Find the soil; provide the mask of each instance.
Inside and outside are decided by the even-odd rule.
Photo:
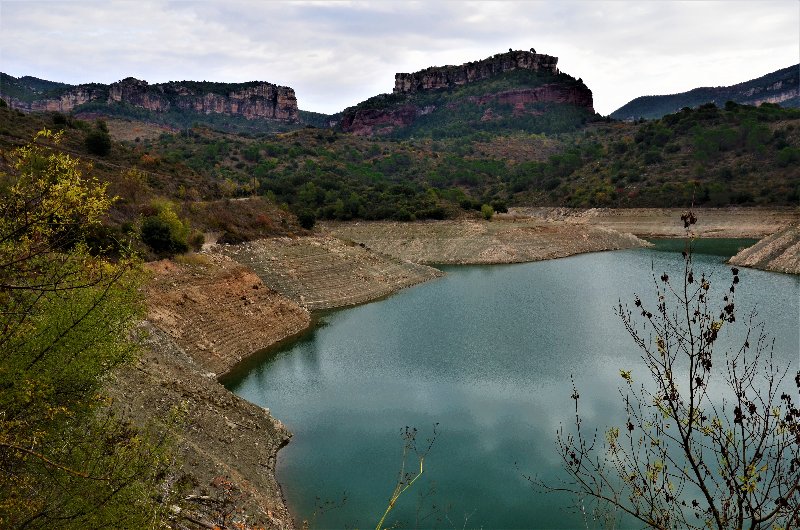
[[[680,217],[687,209],[667,208],[642,208],[620,209],[601,208],[589,209],[549,208],[511,208],[512,215],[523,216],[552,220],[562,220],[566,222],[601,227],[634,234],[640,237],[678,238],[686,235]],[[800,221],[800,208],[693,208],[698,223],[691,227],[694,237],[717,238],[760,238],[774,233],[791,224]]]
[[[167,260],[148,264],[153,276],[147,287],[148,319],[153,325],[169,334],[173,339],[209,377],[215,378],[223,375],[236,364],[253,353],[308,328],[310,321],[310,313],[293,301],[266,286],[257,275],[229,258],[219,254],[201,254],[194,257],[194,265],[180,265]]]
[[[588,252],[646,246],[646,242],[630,234],[624,234],[604,227],[553,220],[540,217],[500,216],[492,221],[476,220],[464,220],[409,223],[385,222],[331,223],[323,226],[333,236],[363,244],[367,248],[402,260],[431,264],[492,264],[526,262],[557,258]]]
[[[251,269],[269,286],[309,310],[327,309],[358,304],[381,298],[398,290],[441,276],[441,272],[436,269],[374,252],[361,245],[346,242],[331,236],[313,236],[309,237],[264,239],[240,245],[219,245],[209,251],[228,256]]]
[[[795,274],[800,274],[800,225],[793,225],[763,239],[754,245],[741,251],[731,258],[729,262],[735,265],[751,267],[771,271]]]

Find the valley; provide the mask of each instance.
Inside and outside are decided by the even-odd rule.
[[[770,91],[746,86],[765,101],[759,106],[707,101],[644,121],[622,122],[594,113],[592,92],[583,81],[558,70],[558,57],[512,49],[478,61],[396,74],[394,92],[374,96],[331,116],[300,110],[293,88],[263,82],[221,83],[187,81],[152,84],[131,77],[112,84],[73,85],[5,74],[0,81],[0,182],[7,193],[20,172],[13,158],[42,128],[59,135],[35,140],[50,152],[71,157],[114,198],[102,220],[56,250],[67,253],[75,248],[119,262],[132,253],[145,263],[140,294],[145,306],[138,360],[116,370],[105,387],[115,411],[141,429],[166,433],[175,448],[165,489],[181,494],[164,517],[173,528],[213,528],[220,520],[247,528],[295,528],[295,524],[276,476],[278,452],[293,435],[269,410],[236,396],[220,383],[255,366],[278,347],[308,335],[325,311],[364,305],[426,282],[446,281],[442,266],[532,263],[598,252],[651,247],[646,239],[684,237],[680,216],[691,207],[698,218],[692,237],[763,239],[730,259],[734,265],[800,275],[800,171],[800,110],[778,106],[793,99],[772,93],[781,88],[769,77]]]

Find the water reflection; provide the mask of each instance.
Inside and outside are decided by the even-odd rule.
[[[348,504],[316,520],[318,528],[375,524],[386,505],[400,462],[400,430],[406,425],[416,426],[425,434],[439,421],[439,437],[429,458],[424,482],[399,503],[395,516],[409,523],[415,521],[417,493],[435,489],[434,501],[454,522],[473,512],[468,525],[496,528],[570,528],[584,525],[581,516],[570,511],[574,499],[532,492],[522,475],[522,471],[555,481],[562,471],[554,443],[557,427],[572,417],[570,373],[580,388],[584,422],[602,429],[622,417],[618,392],[620,367],[642,371],[639,354],[613,310],[618,300],[632,302],[634,292],[652,300],[652,270],[680,274],[680,253],[655,249],[593,254],[534,264],[485,267],[447,267],[448,276],[374,303],[322,316],[324,324],[231,386],[244,398],[270,408],[296,435],[279,456],[279,477],[293,511],[305,518],[312,516],[314,497],[336,500],[347,490]],[[757,304],[776,339],[776,356],[786,365],[798,363],[798,305],[800,278],[749,270],[743,271],[736,304],[743,308]],[[726,288],[731,274],[720,256],[697,256],[697,268],[719,278],[719,287]]]

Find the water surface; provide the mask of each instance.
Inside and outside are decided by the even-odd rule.
[[[572,417],[571,375],[580,389],[585,423],[601,428],[621,422],[618,388],[620,367],[643,373],[640,356],[613,309],[619,299],[632,302],[634,293],[651,296],[653,270],[677,275],[681,267],[680,246],[667,241],[654,248],[598,253],[520,265],[446,267],[447,276],[364,306],[321,314],[316,327],[227,384],[243,398],[268,408],[294,432],[293,440],[278,456],[278,475],[291,510],[301,519],[314,519],[315,528],[374,527],[386,507],[401,461],[403,427],[416,426],[424,439],[438,422],[437,438],[428,457],[423,478],[400,500],[391,520],[412,528],[420,514],[435,513],[417,525],[423,527],[466,527],[503,528],[572,528],[584,525],[571,497],[533,491],[523,474],[532,474],[553,483],[563,476],[554,441],[557,428]],[[776,341],[776,355],[797,370],[800,277],[743,269],[737,302],[740,309],[756,306]],[[717,241],[701,245],[696,267],[713,275],[720,293],[729,286],[730,270],[722,261],[748,242]],[[344,505],[314,516],[315,504],[326,501],[340,503]]]

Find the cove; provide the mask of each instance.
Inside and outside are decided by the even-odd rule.
[[[405,426],[417,427],[422,446],[437,422],[437,438],[426,460],[424,477],[401,498],[389,521],[412,527],[503,528],[566,528],[585,527],[574,498],[533,490],[523,475],[534,475],[553,484],[564,476],[555,445],[556,429],[573,417],[571,375],[580,391],[585,425],[602,429],[623,423],[618,389],[621,367],[645,377],[639,353],[613,309],[619,299],[631,305],[635,293],[646,299],[653,297],[653,273],[667,272],[674,277],[680,272],[682,242],[664,241],[654,248],[596,253],[543,262],[513,265],[444,267],[447,276],[401,292],[386,299],[353,308],[320,314],[313,330],[265,355],[260,363],[225,380],[226,386],[245,399],[268,408],[295,433],[291,443],[278,454],[278,475],[291,510],[301,520],[310,520],[313,528],[373,528],[384,511],[401,464],[401,432]],[[794,372],[798,369],[800,277],[744,269],[737,292],[737,305],[742,316],[755,306],[775,342],[775,357]],[[725,240],[698,241],[695,263],[697,272],[711,273],[713,289],[721,297],[731,273],[723,261],[748,242]],[[738,338],[724,334],[718,348]]]

